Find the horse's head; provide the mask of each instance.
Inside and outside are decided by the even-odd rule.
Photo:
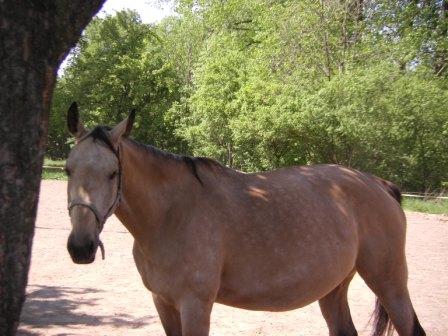
[[[68,238],[67,247],[73,262],[81,264],[86,264],[94,261],[97,248],[101,247],[104,259],[104,250],[99,237],[106,219],[114,212],[120,201],[121,193],[121,167],[119,145],[122,138],[127,136],[131,130],[134,118],[134,111],[124,120],[112,129],[100,126],[95,128],[91,131],[87,131],[80,120],[77,106],[75,102],[69,107],[67,122],[69,130],[76,139],[76,144],[70,152],[66,164],[66,170],[68,177],[68,208],[71,220],[72,230]]]

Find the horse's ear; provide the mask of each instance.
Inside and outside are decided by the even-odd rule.
[[[135,109],[133,109],[130,113],[128,117],[126,118],[112,129],[110,132],[111,139],[113,143],[117,146],[121,139],[121,138],[126,137],[130,134],[135,118]]]
[[[67,117],[67,125],[69,130],[71,134],[77,138],[80,138],[85,132],[86,131],[83,124],[82,123],[79,116],[78,106],[76,102],[73,102],[70,106],[68,110]]]

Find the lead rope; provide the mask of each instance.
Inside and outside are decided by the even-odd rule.
[[[117,192],[115,200],[109,209],[106,213],[106,215],[103,219],[101,224],[100,231],[101,232],[108,217],[111,216],[119,205],[121,201],[121,195],[122,177],[122,173],[121,162],[119,154],[119,147],[116,152],[114,152],[118,161],[118,183]],[[102,256],[102,260],[105,260],[105,250],[104,245],[98,235],[98,245],[100,248]]]
[[[106,216],[103,221],[102,226],[103,227],[105,222],[109,216],[110,216],[115,212],[116,208],[120,205],[121,199],[122,176],[122,172],[120,156],[119,155],[119,148],[118,148],[116,153],[115,154],[117,158],[118,162],[118,183],[116,199],[106,214]],[[98,244],[100,248],[102,255],[102,259],[105,260],[105,250],[104,246],[98,235]]]
[[[105,249],[103,244],[101,240],[98,237],[98,245],[100,248],[101,253],[102,257],[102,260],[105,260]]]

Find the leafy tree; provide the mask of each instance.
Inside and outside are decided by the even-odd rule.
[[[92,123],[116,120],[128,105],[138,106],[142,111],[136,138],[170,150],[213,157],[230,166],[247,171],[265,170],[294,164],[337,163],[368,171],[392,180],[409,190],[438,190],[448,179],[445,159],[448,155],[444,134],[448,118],[446,99],[447,91],[447,2],[439,0],[403,0],[392,2],[384,0],[281,0],[177,0],[177,14],[154,26],[143,25],[135,13],[126,12],[94,22],[87,31],[58,87],[54,109],[65,106],[76,96],[92,114],[89,118]],[[58,125],[51,136],[55,143],[65,143],[67,138]],[[118,35],[127,42],[116,43]],[[50,145],[53,149],[67,148]]]
[[[182,149],[185,144],[173,134],[173,126],[165,122],[165,113],[171,105],[172,101],[178,99],[180,83],[173,64],[168,60],[164,51],[164,43],[159,37],[155,28],[142,23],[137,13],[130,11],[122,11],[113,16],[109,16],[103,19],[95,19],[87,29],[74,54],[71,62],[58,83],[51,121],[54,126],[49,138],[52,157],[62,157],[67,154],[68,146],[67,141],[68,135],[63,129],[65,122],[63,112],[72,100],[78,100],[82,109],[89,112],[83,114],[87,125],[116,123],[133,108],[139,110],[134,134],[137,139],[153,143],[158,146],[173,150]]]

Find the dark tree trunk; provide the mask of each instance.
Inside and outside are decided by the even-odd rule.
[[[364,0],[354,0],[351,4],[350,8],[353,16],[358,23],[363,21],[364,19]]]
[[[80,37],[82,31],[105,0],[84,1],[80,0],[0,0],[0,335],[14,335],[17,329],[27,281],[39,190],[42,164],[46,139],[48,116],[57,70],[61,62]]]
[[[447,67],[448,61],[448,51],[446,47],[446,42],[448,30],[448,19],[447,15],[448,11],[448,0],[443,0],[441,3],[438,27],[437,32],[438,30],[439,39],[438,43],[441,45],[436,48],[434,67],[434,70],[437,76],[442,76],[448,71]]]

